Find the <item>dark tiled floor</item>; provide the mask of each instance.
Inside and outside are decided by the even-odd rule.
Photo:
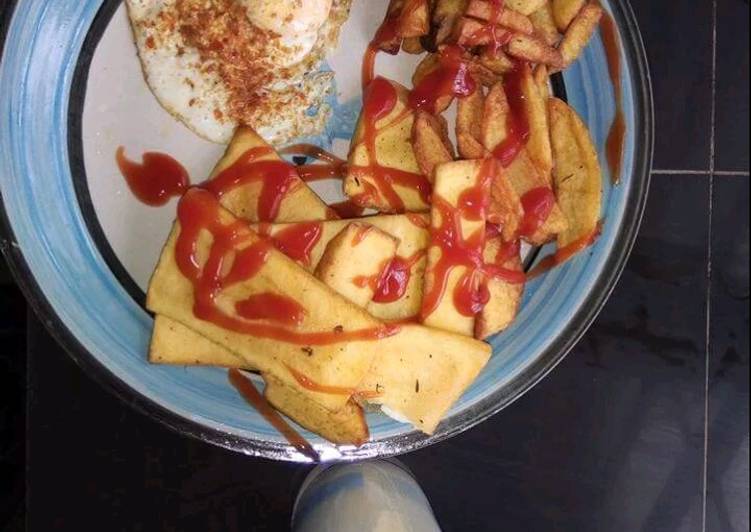
[[[645,43],[652,77],[656,127],[654,169],[707,170],[711,135],[712,66],[712,1],[702,0],[686,4],[665,0],[631,0]]]
[[[712,257],[712,316],[709,379],[708,425],[709,429],[708,492],[708,529],[713,531],[748,530],[749,521],[749,392],[749,230],[747,222],[739,224],[739,220],[749,220],[749,182],[747,177],[724,177],[714,182]]]
[[[726,171],[749,170],[749,5],[748,0],[717,0],[717,8],[718,30],[717,35],[717,56],[716,95],[718,103],[716,125],[716,169]]]

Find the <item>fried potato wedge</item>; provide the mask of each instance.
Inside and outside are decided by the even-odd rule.
[[[439,45],[447,41],[454,32],[454,27],[456,23],[466,10],[467,6],[467,0],[435,0],[432,16],[432,22],[435,29],[435,44]]]
[[[421,54],[425,52],[425,48],[423,46],[422,41],[420,37],[411,37],[403,40],[402,45],[402,51],[409,54],[416,55]]]
[[[515,10],[505,8],[501,10],[497,20],[497,25],[514,31],[528,34],[532,34],[534,30],[533,26],[529,18]],[[473,17],[488,22],[494,14],[494,6],[488,0],[470,0],[465,15],[469,17]]]
[[[393,170],[395,175],[409,175],[411,180],[423,180],[412,146],[412,134],[415,112],[408,107],[408,90],[396,82],[388,81],[395,88],[397,99],[394,108],[385,116],[377,121],[375,137],[375,161],[371,160],[371,156],[365,142],[365,126],[361,115],[353,139],[348,159],[348,170],[344,182],[344,194],[357,199],[362,206],[371,207],[383,212],[393,212],[397,210],[379,186],[383,185],[375,173]],[[397,183],[389,185],[407,212],[420,212],[428,210],[429,206],[426,199],[417,189]]]
[[[468,337],[416,325],[403,325],[399,334],[380,341],[380,352],[358,388],[358,392],[364,395],[369,403],[380,405],[386,414],[401,420],[406,420],[425,433],[431,434],[451,406],[475,379],[490,357],[491,349],[488,344]]]
[[[524,205],[526,194],[535,189],[550,188],[549,180],[540,173],[537,167],[525,149],[521,151],[505,171],[509,181]],[[541,245],[548,242],[567,229],[568,223],[556,200],[553,200],[551,209],[547,217],[532,235],[525,235],[524,239],[534,245]]]
[[[399,240],[371,225],[352,222],[348,224],[342,231],[329,242],[323,255],[315,270],[315,276],[337,292],[360,307],[365,307],[372,299],[380,277],[395,256]]]
[[[581,238],[594,233],[599,222],[601,214],[602,192],[602,175],[595,147],[588,130],[576,112],[564,102],[556,98],[551,98],[549,102],[551,125],[551,135],[554,157],[554,184],[559,204],[568,223],[568,228],[558,234],[558,245],[560,249]]]
[[[265,384],[264,395],[267,401],[276,409],[289,417],[301,426],[321,436],[332,443],[345,445],[349,444],[359,446],[366,442],[369,437],[369,431],[362,408],[351,398],[340,410],[333,412],[310,400],[296,389],[287,385],[280,380],[270,375],[264,375]]]
[[[567,29],[572,21],[585,5],[588,0],[552,0],[552,8],[553,16],[556,26],[561,33],[564,33]]]
[[[421,171],[432,183],[433,179],[433,171],[436,165],[454,160],[454,149],[448,135],[446,118],[422,111],[417,111],[412,132],[413,150]]]
[[[482,127],[484,103],[485,97],[480,86],[473,93],[465,97],[457,99],[457,112],[455,130],[457,142],[457,148],[460,156],[465,159],[478,159],[484,157],[485,153],[485,149],[481,141],[482,135]]]
[[[378,39],[378,49],[388,54],[393,55],[397,54],[402,44],[402,35],[397,26],[397,31],[393,31],[389,38]],[[389,4],[386,13],[386,19],[393,20],[398,20],[401,15],[405,0],[389,0]]]
[[[553,163],[550,142],[550,135],[548,123],[548,111],[545,97],[541,95],[532,74],[531,67],[527,64],[522,64],[520,68],[520,86],[524,101],[524,107],[529,128],[529,135],[526,146],[529,155],[537,166],[541,174],[550,182]]]
[[[483,84],[487,86],[499,80],[498,75],[501,75],[511,71],[514,67],[514,63],[502,49],[492,50],[492,46],[487,46],[481,50],[478,56],[477,63],[488,70],[495,74],[491,82],[487,82],[483,81]]]
[[[567,67],[577,59],[595,31],[603,14],[602,8],[598,5],[593,3],[589,3],[581,9],[581,10],[571,22],[558,47],[563,59],[563,67]]]
[[[507,8],[522,14],[528,16],[532,13],[540,8],[547,0],[506,0],[505,5]]]
[[[399,33],[403,39],[408,39],[418,37],[428,34],[430,27],[428,0],[406,0],[402,5],[399,23]]]
[[[241,358],[222,346],[195,332],[181,323],[160,315],[155,316],[149,350],[149,362],[156,364],[192,366],[214,366],[245,369],[254,369]]]
[[[539,93],[541,97],[545,100],[551,96],[552,96],[549,81],[549,72],[546,66],[541,64],[536,66],[533,72],[533,77]]]
[[[529,15],[530,19],[537,34],[550,46],[555,46],[560,40],[561,36],[556,25],[553,15],[552,7],[549,1],[546,0],[538,9]]]
[[[301,179],[290,187],[289,192],[284,195],[280,205],[277,220],[293,221],[312,220],[322,220],[330,217],[330,212],[326,204]],[[258,135],[251,129],[247,127],[239,127],[235,133],[224,154],[210,175],[209,181],[232,167],[236,168],[241,175],[243,168],[234,165],[242,164],[241,159],[250,150],[258,148],[268,148],[270,152],[253,159],[254,161],[271,160],[280,160],[278,154]],[[258,207],[262,186],[261,181],[251,181],[233,188],[222,195],[220,201],[223,206],[238,217],[251,222],[259,221],[259,211]]]
[[[505,140],[508,135],[508,118],[510,111],[509,104],[502,83],[500,82],[492,86],[485,97],[482,115],[483,119],[481,124],[480,139],[483,145],[488,152],[492,152],[499,144]]]
[[[474,316],[466,316],[458,310],[453,297],[455,289],[465,276],[473,273],[467,266],[457,266],[452,268],[445,279],[437,277],[443,250],[440,244],[440,232],[445,222],[442,206],[436,202],[439,198],[458,211],[457,225],[461,230],[463,239],[477,233],[484,234],[485,219],[476,220],[463,216],[460,200],[466,191],[482,185],[485,178],[483,174],[483,160],[464,160],[442,164],[436,168],[433,195],[433,206],[431,210],[431,243],[428,250],[424,284],[424,294],[434,293],[438,294],[435,301],[423,299],[422,322],[431,327],[472,336],[474,328]],[[482,249],[476,251],[481,254]]]
[[[490,198],[487,213],[488,221],[501,227],[501,235],[505,241],[511,241],[515,239],[520,227],[522,219],[524,215],[524,210],[519,195],[510,182],[504,170],[499,163],[495,166],[495,173],[490,188]]]
[[[363,378],[377,349],[378,341],[349,341],[344,334],[348,331],[375,330],[383,327],[382,323],[322,283],[282,253],[274,249],[268,251],[265,262],[254,277],[229,286],[214,298],[225,315],[234,316],[235,304],[254,294],[270,293],[296,301],[305,310],[304,321],[292,331],[297,334],[326,332],[344,335],[342,341],[323,345],[305,346],[305,338],[292,341],[240,333],[198,318],[194,313],[194,291],[192,283],[181,273],[175,258],[175,246],[181,230],[180,224],[176,222],[151,280],[147,296],[147,308],[157,314],[161,314],[181,323],[213,342],[222,346],[241,358],[245,365],[274,376],[293,387],[300,387],[290,368],[305,375],[313,381],[322,385],[334,385],[354,388]],[[328,409],[335,411],[344,406],[348,397],[300,389],[304,394]],[[249,229],[244,239],[244,245],[252,245],[260,240],[259,236]],[[199,256],[207,256],[210,239],[203,239],[198,250]],[[227,211],[221,211],[222,224],[229,224],[238,220]],[[180,201],[186,201],[190,192]]]
[[[545,64],[559,69],[563,64],[563,60],[560,52],[555,48],[549,45],[539,37],[526,35],[521,33],[515,33],[507,45],[506,50],[509,55],[528,62]]]
[[[518,313],[524,289],[524,283],[512,282],[497,276],[488,279],[487,286],[489,297],[488,302],[476,318],[475,331],[475,337],[479,339],[485,339],[506,329],[513,321]],[[503,252],[503,239],[499,237],[486,239],[484,251],[484,261],[488,264],[496,265],[513,272],[523,272],[522,264],[518,253],[508,258],[498,256]]]

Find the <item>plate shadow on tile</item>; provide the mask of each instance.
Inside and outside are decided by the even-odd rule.
[[[749,181],[747,176],[716,178],[714,182],[711,307],[712,315],[709,378],[707,530],[712,532],[748,530],[749,520],[749,356]]]

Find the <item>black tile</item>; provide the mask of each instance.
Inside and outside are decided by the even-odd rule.
[[[30,374],[29,385],[29,454],[28,531],[57,530],[208,531],[283,530],[287,528],[294,496],[306,470],[292,465],[254,459],[217,448],[177,434],[118,400],[83,373],[47,334],[37,320],[32,318],[29,325]]]
[[[749,291],[749,183],[747,177],[724,177],[715,179],[713,218],[711,306],[712,315],[709,382],[708,483],[707,529],[711,532],[748,530],[749,522]]]
[[[701,530],[704,419],[705,307],[708,180],[666,175],[654,183],[643,228],[624,276],[595,324],[580,343],[555,371],[515,404],[473,430],[443,444],[406,456],[404,460],[417,474],[444,530],[568,531]]]
[[[708,180],[691,176],[668,176],[655,181],[641,235],[622,280],[599,319],[581,343],[549,377],[510,408],[466,434],[402,458],[414,470],[445,530],[686,530],[700,530],[702,500],[706,263]],[[92,528],[141,530],[284,529],[297,486],[306,469],[247,458],[182,438],[114,399],[84,376],[33,322],[31,326],[29,530]]]
[[[0,495],[0,530],[22,530],[24,521],[25,459],[25,398],[26,364],[25,301],[19,290],[13,285],[0,286]]]
[[[711,111],[712,29],[712,1],[692,2],[689,9],[670,0],[631,0],[631,4],[637,17],[647,52],[652,76],[655,114],[655,150],[654,167],[661,169],[709,169]]]
[[[748,0],[718,0],[717,9],[717,61],[716,84],[716,167],[719,170],[749,170],[749,7]]]

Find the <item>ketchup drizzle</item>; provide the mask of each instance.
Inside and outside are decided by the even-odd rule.
[[[272,244],[266,239],[257,240],[253,232],[245,223],[239,221],[223,224],[221,218],[221,209],[217,200],[212,194],[204,190],[194,188],[187,191],[178,205],[178,218],[181,230],[175,246],[175,259],[182,274],[191,281],[194,291],[194,302],[193,313],[198,318],[234,332],[301,345],[328,345],[342,342],[375,340],[396,334],[400,328],[390,325],[385,325],[347,332],[336,326],[332,331],[308,332],[298,332],[282,326],[247,321],[226,314],[216,305],[216,298],[225,288],[252,278],[264,267]],[[197,255],[200,236],[205,230],[213,236],[208,258],[202,266]],[[227,260],[231,260],[229,271],[224,273]],[[250,245],[240,250],[245,243]]]
[[[170,198],[182,195],[190,185],[190,181],[188,173],[180,163],[168,155],[156,152],[148,152],[144,153],[140,164],[126,158],[124,146],[119,146],[116,152],[116,161],[120,171],[133,194],[144,204],[152,206],[160,206],[166,204]]]
[[[378,129],[377,123],[387,117],[395,109],[398,98],[395,87],[385,78],[377,77],[370,84],[365,92],[362,113],[363,132],[360,143],[365,146],[370,164],[366,166],[351,166],[349,172],[366,189],[351,199],[357,204],[362,205],[376,197],[383,197],[394,212],[404,212],[405,208],[403,201],[394,188],[397,185],[417,191],[425,203],[429,203],[432,188],[426,177],[421,174],[381,166],[377,163],[376,150],[376,139],[379,132],[400,121],[410,113],[408,109],[388,124]]]
[[[507,121],[507,136],[493,151],[493,155],[500,161],[503,167],[508,167],[525,146],[529,136],[529,125],[525,108],[526,104],[521,85],[522,81],[522,69],[528,69],[529,65],[519,61],[512,71],[504,75],[503,86],[509,106],[509,111]]]
[[[235,305],[235,309],[238,315],[245,319],[254,320],[263,319],[277,322],[284,325],[297,326],[301,324],[305,315],[305,310],[298,302],[291,298],[278,294],[267,292],[252,295],[242,301],[238,301]]]
[[[410,281],[413,267],[425,256],[425,250],[421,250],[406,258],[399,256],[394,257],[379,278],[378,283],[375,289],[372,301],[378,303],[392,303],[402,298],[405,294]]]
[[[438,52],[439,65],[436,69],[426,75],[409,94],[409,104],[411,108],[425,110],[432,113],[437,112],[436,105],[440,97],[469,96],[476,90],[476,84],[470,73],[468,64],[463,57],[463,49],[457,45],[444,45]]]
[[[595,243],[602,231],[602,222],[599,222],[593,231],[585,235],[563,247],[558,249],[554,253],[543,258],[527,275],[528,279],[533,279],[547,272],[553,268],[565,262],[581,251]]]
[[[201,187],[213,193],[217,198],[221,198],[224,194],[238,187],[251,182],[262,182],[261,193],[258,200],[258,216],[260,221],[272,221],[276,219],[282,201],[289,191],[300,183],[299,176],[294,166],[284,161],[278,160],[257,160],[262,157],[275,153],[271,147],[265,146],[249,149],[232,164],[213,178],[201,184]]]

